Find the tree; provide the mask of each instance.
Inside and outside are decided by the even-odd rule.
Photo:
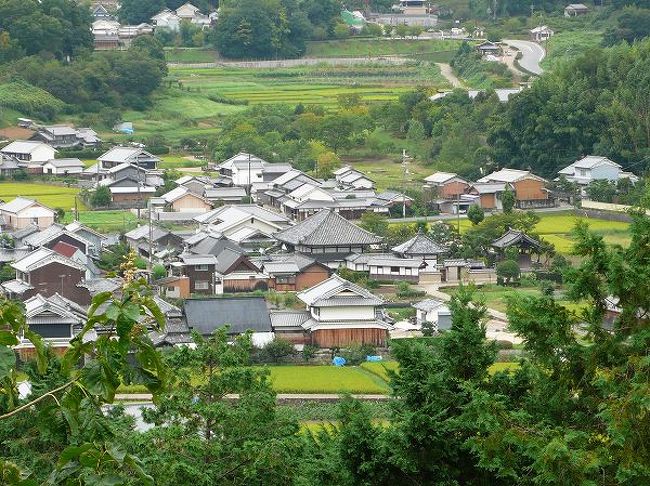
[[[151,21],[151,17],[159,13],[166,8],[165,0],[122,0],[118,11],[119,19],[126,24],[135,25],[142,23],[146,23]]]
[[[158,264],[153,266],[152,271],[154,279],[157,280],[164,278],[167,274],[166,268],[162,265]]]
[[[333,175],[333,171],[341,166],[341,160],[335,153],[331,152],[326,152],[318,156],[316,163],[316,167],[314,173],[316,177],[324,179],[330,179]]]
[[[109,188],[105,186],[100,186],[93,192],[91,198],[90,202],[93,207],[107,207],[111,205],[112,201],[112,196]]]
[[[276,413],[275,396],[268,379],[268,371],[249,365],[252,348],[251,334],[247,333],[232,340],[227,333],[227,329],[221,328],[207,339],[195,334],[196,349],[184,348],[173,353],[169,358],[176,380],[173,391],[161,397],[158,407],[147,412],[144,416],[146,420],[159,426],[133,437],[130,448],[147,458],[147,468],[153,476],[156,484],[165,485],[192,484],[278,484],[291,482],[300,456],[300,443],[297,422],[283,418]],[[238,400],[232,401],[227,394],[239,394]]]
[[[587,186],[586,191],[589,199],[600,202],[613,203],[617,193],[616,183],[608,180],[597,180],[592,182]]]
[[[469,207],[467,213],[467,217],[473,225],[477,225],[483,221],[485,217],[484,211],[479,205],[474,204]]]
[[[153,484],[151,477],[146,474],[139,459],[126,451],[110,418],[105,416],[102,407],[113,402],[117,387],[122,383],[143,385],[156,397],[167,385],[166,368],[148,336],[148,327],[160,332],[164,327],[164,317],[152,299],[150,291],[143,282],[134,280],[132,262],[125,262],[126,278],[121,297],[115,298],[109,291],[96,295],[89,309],[87,321],[72,342],[61,361],[45,346],[41,336],[27,327],[24,310],[19,302],[0,301],[2,325],[0,352],[0,376],[3,386],[0,390],[0,435],[3,439],[0,448],[3,457],[16,457],[24,465],[35,465],[24,475],[34,483],[46,480],[50,484],[121,484],[133,480],[141,484]],[[23,400],[18,398],[16,356],[12,348],[23,338],[33,345],[36,361],[28,369],[33,394]],[[26,438],[33,449],[26,455],[14,446],[15,442]],[[100,326],[104,331],[101,335],[87,339]],[[105,309],[104,314],[96,311],[101,308]]]
[[[510,214],[515,206],[516,201],[516,197],[514,192],[508,188],[501,194],[502,207],[504,214]]]
[[[366,212],[362,214],[360,223],[359,224],[362,228],[376,235],[384,237],[388,234],[388,230],[389,226],[388,221],[386,217],[377,213],[371,212]]]
[[[517,262],[513,260],[505,260],[497,264],[496,268],[496,272],[497,276],[503,280],[505,285],[507,285],[519,278],[521,271]]]

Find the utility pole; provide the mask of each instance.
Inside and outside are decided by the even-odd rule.
[[[251,170],[251,155],[252,154],[248,153],[248,194],[249,198],[251,197],[252,189]]]
[[[149,231],[148,239],[149,253],[149,271],[150,269],[152,272],[153,266],[153,236],[152,213],[152,206],[150,198],[147,202],[148,211]]]
[[[403,174],[402,190],[404,191],[406,184],[406,179],[408,172],[408,166],[410,158],[407,154],[405,149],[403,149],[402,160],[402,176]],[[403,218],[406,218],[406,196],[404,192],[402,192],[402,214]]]

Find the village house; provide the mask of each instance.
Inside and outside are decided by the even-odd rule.
[[[53,224],[56,216],[55,211],[31,199],[21,197],[18,197],[7,203],[0,204],[0,215],[3,227],[9,230],[19,230],[33,225],[40,229],[44,229]]]
[[[217,280],[216,293],[225,293],[248,292],[268,289],[268,276],[263,274],[259,268],[252,262],[248,256],[229,248],[225,248],[217,257],[217,264],[215,268]]]
[[[391,251],[403,258],[417,258],[417,259],[430,261],[437,263],[440,258],[447,250],[436,243],[430,238],[420,229],[414,237],[403,243],[395,247],[393,247]]]
[[[344,347],[353,344],[370,344],[376,346],[385,346],[391,325],[380,318],[380,309],[383,304],[383,300],[361,287],[346,280],[335,274],[328,279],[296,295],[306,306],[306,319],[300,326],[309,333],[309,344],[324,348]]]
[[[66,298],[81,305],[90,305],[91,297],[89,291],[79,285],[86,278],[86,265],[65,256],[51,249],[43,247],[30,253],[23,258],[10,265],[16,272],[16,279],[1,283],[3,290],[6,296],[24,301],[37,294],[48,297],[57,293]]]
[[[357,189],[374,189],[375,183],[363,173],[348,166],[345,166],[333,172],[336,180],[343,188],[349,187]]]
[[[201,255],[184,253],[179,255],[179,260],[171,264],[174,275],[178,276],[178,271],[181,275],[189,278],[189,288],[190,294],[214,295],[224,293],[217,290],[217,285],[221,283],[217,281],[216,273],[217,259],[214,255]]]
[[[42,166],[43,174],[46,175],[56,175],[65,176],[79,174],[83,173],[85,167],[83,162],[76,158],[64,158],[62,159],[54,159],[47,162]]]
[[[547,181],[529,171],[510,169],[502,169],[478,179],[477,183],[482,184],[507,184],[514,192],[516,201],[515,206],[520,209],[555,207],[555,201],[550,192],[546,187]],[[488,207],[483,206],[483,197],[481,197],[481,205],[486,209],[494,209],[496,206]],[[495,200],[497,195],[495,192]]]
[[[589,8],[583,4],[580,3],[576,4],[570,4],[565,7],[564,12],[564,17],[575,17],[585,15],[589,12]]]
[[[157,169],[161,159],[153,155],[141,148],[133,147],[117,146],[112,148],[96,159],[99,161],[101,169],[110,169],[125,163],[137,166],[149,170],[153,170]]]
[[[233,204],[237,204],[245,202],[248,203],[246,199],[248,195],[245,188],[241,187],[236,186],[232,187],[214,187],[206,188],[203,192],[203,197],[215,205]]]
[[[189,299],[184,302],[183,312],[188,328],[206,337],[210,336],[218,329],[228,326],[228,334],[233,337],[252,330],[252,341],[255,346],[261,347],[273,340],[274,335],[272,330],[269,312],[265,300],[259,297],[241,297],[237,298]]]
[[[162,297],[170,299],[186,299],[190,297],[191,293],[190,278],[186,276],[171,275],[158,280],[155,283],[159,290],[159,293]]]
[[[502,52],[501,47],[494,43],[489,41],[484,41],[475,48],[482,57],[488,56],[492,56],[496,57],[500,56]]]
[[[345,261],[345,257],[353,253],[362,253],[369,250],[371,246],[380,244],[382,239],[352,223],[333,211],[326,209],[289,228],[275,234],[274,238],[288,251],[297,251],[305,254],[327,265],[331,268],[336,268]]]
[[[554,31],[544,24],[543,26],[539,26],[534,28],[529,31],[531,40],[537,42],[543,42],[547,40],[554,35]]]
[[[118,49],[120,46],[120,40],[119,35],[120,23],[111,18],[101,18],[94,21],[92,24],[91,30],[93,35],[95,50],[107,50]]]
[[[432,324],[434,332],[437,332],[451,329],[452,322],[451,319],[451,312],[448,306],[445,302],[435,299],[427,299],[411,305],[416,309],[416,322],[418,327],[427,322]]]
[[[502,200],[501,201],[502,195],[507,189],[512,190],[510,185],[506,183],[474,183],[469,186],[468,195],[476,197],[471,201],[467,201],[470,205],[475,203],[484,209],[490,211],[494,210],[499,211],[503,209]]]
[[[25,301],[25,319],[29,329],[42,337],[44,342],[57,354],[61,355],[69,348],[70,342],[82,328],[87,319],[86,310],[81,306],[57,293],[48,297],[38,294]],[[22,360],[28,360],[35,357],[35,350],[33,345],[26,337],[14,348]]]
[[[152,252],[156,253],[164,250],[175,251],[182,249],[183,245],[183,241],[182,237],[177,235],[170,231],[158,227],[154,225],[142,225],[128,232],[124,235],[126,243],[139,255],[145,257],[149,257],[150,243]]]
[[[26,167],[30,165],[41,166],[46,162],[55,158],[57,150],[48,144],[38,141],[17,140],[12,142],[0,149],[0,153],[10,156],[16,159]]]
[[[165,201],[166,208],[172,211],[179,212],[184,212],[203,213],[212,209],[212,205],[210,201],[203,197],[192,192],[187,187],[179,186],[160,197]]]
[[[99,3],[91,6],[91,15],[94,20],[110,20],[114,17],[109,11],[103,4]]]
[[[253,263],[265,274],[269,276],[268,287],[276,291],[287,292],[301,291],[313,286],[330,277],[331,273],[330,268],[303,254],[297,252],[295,253],[284,253],[263,255],[252,259]]]
[[[77,129],[62,125],[57,126],[47,126],[39,127],[38,131],[31,137],[31,140],[41,141],[55,148],[63,148],[82,147],[86,148],[98,146],[102,142],[95,131],[89,128],[81,128]]]
[[[424,179],[425,183],[423,187],[425,191],[430,192],[431,197],[435,199],[456,199],[466,192],[469,187],[469,183],[455,173],[443,172],[435,172]]]
[[[586,156],[559,171],[558,174],[565,177],[569,182],[573,182],[582,186],[586,186],[595,181],[603,180],[613,182],[617,182],[622,179],[628,179],[635,184],[640,179],[632,173],[622,171],[622,166],[603,156]]]
[[[174,181],[179,187],[184,187],[188,189],[196,195],[203,196],[206,189],[214,187],[212,181],[209,177],[189,175],[185,175]]]
[[[14,157],[6,154],[0,153],[0,175],[9,178],[13,177],[17,170],[21,169],[17,159]]]

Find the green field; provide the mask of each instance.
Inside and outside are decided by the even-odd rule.
[[[542,67],[549,70],[553,68],[559,63],[580,55],[589,49],[600,45],[603,37],[602,32],[598,31],[563,31],[555,34],[545,45],[547,52],[546,56],[541,63]]]
[[[372,394],[383,394],[388,392],[388,386],[383,380],[357,367],[311,366],[272,366],[268,368],[271,374],[270,379],[274,390],[279,393],[349,393]]]
[[[41,183],[0,182],[0,199],[8,202],[17,196],[21,196],[34,199],[46,206],[53,208],[61,208],[68,212],[75,204],[75,197],[79,192],[78,188],[72,187],[65,187],[56,185]],[[81,201],[78,201],[78,207],[83,208]]]
[[[377,189],[381,190],[385,190],[389,188],[406,187],[417,189],[421,188],[423,179],[432,173],[431,169],[415,163],[409,165],[409,173],[405,181],[400,160],[377,159],[369,160],[361,160],[350,157],[344,160],[356,169],[364,173],[376,183]]]
[[[579,221],[586,221],[592,231],[603,236],[605,242],[609,244],[617,244],[624,245],[628,244],[630,240],[629,233],[629,223],[613,221],[587,217],[582,215],[578,216],[571,214],[562,212],[560,213],[538,213],[540,220],[534,231],[543,237],[542,238],[550,243],[554,244],[558,252],[564,254],[570,254],[574,244],[571,233],[575,225]],[[460,226],[461,232],[466,231],[472,224],[466,219],[460,219]],[[457,221],[449,221],[455,228]]]

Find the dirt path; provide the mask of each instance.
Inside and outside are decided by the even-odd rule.
[[[435,63],[439,68],[442,74],[449,82],[453,88],[463,88],[464,86],[463,82],[457,77],[455,75],[450,65],[445,63]]]

